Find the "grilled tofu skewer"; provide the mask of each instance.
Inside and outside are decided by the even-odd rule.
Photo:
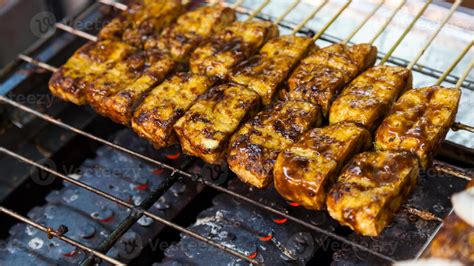
[[[128,57],[137,51],[133,47],[127,44],[110,40],[105,40],[98,42],[90,42],[84,45],[73,54],[64,65],[59,68],[52,76],[49,82],[49,88],[52,94],[62,99],[78,105],[86,104],[85,90],[92,82],[96,77],[106,72],[112,66]]]
[[[145,41],[154,34],[160,33],[163,29],[167,27],[181,14],[185,11],[185,7],[181,1],[175,0],[168,1],[166,0],[138,0],[132,2],[129,7],[119,3],[113,3],[106,1],[103,3],[117,7],[122,11],[118,16],[114,18],[100,30],[97,36],[88,33],[74,28],[63,23],[59,22],[55,24],[57,28],[94,42],[100,40],[111,40],[123,42],[134,46],[138,48],[142,48]]]
[[[107,64],[113,69],[102,76],[96,75],[90,78],[87,84],[83,82],[78,86],[72,86],[67,80],[68,76],[64,77],[61,71],[52,78],[58,80],[55,87],[51,86],[51,90],[56,94],[80,104],[84,104],[87,100],[100,113],[111,118],[115,121],[126,125],[130,123],[131,114],[136,102],[140,99],[141,95],[147,91],[155,84],[160,82],[176,66],[177,62],[185,61],[189,54],[199,43],[235,20],[235,14],[232,9],[218,5],[203,7],[180,16],[177,22],[153,39],[162,45],[158,47],[149,47],[145,52],[140,50],[130,52],[123,56],[116,65]],[[68,31],[75,34],[83,33],[69,27]],[[101,46],[105,42],[118,42],[105,40],[96,45]],[[72,89],[77,95],[69,95]],[[65,65],[78,65],[76,62]],[[80,86],[80,90],[74,89]]]
[[[309,20],[313,18],[316,14],[329,1],[325,1],[316,8],[293,30],[293,34],[278,37],[269,41],[260,49],[259,53],[238,64],[230,75],[230,81],[243,85],[257,92],[261,98],[264,105],[269,105],[278,87],[286,78],[288,74],[307,52],[318,48],[312,39],[306,36],[297,36],[296,34]],[[282,18],[275,20],[273,24],[278,24]]]
[[[151,141],[157,149],[174,144],[177,140],[173,127],[179,118],[181,118],[199,96],[207,91],[214,84],[214,79],[201,74],[187,73],[178,73],[164,82],[164,83],[151,90],[150,93],[136,109],[132,121],[132,128],[141,136]],[[232,85],[221,88],[228,91],[227,96],[230,104],[233,100],[232,97],[237,97],[240,95],[231,91],[236,88],[239,89],[242,87]],[[278,24],[300,1],[297,0],[273,23]],[[243,96],[250,104],[249,109],[244,108],[244,116],[246,111],[256,108],[257,101],[251,99],[247,99],[244,91]],[[207,95],[208,99],[204,102],[207,104],[218,104],[209,99],[214,99],[213,96]],[[220,93],[225,94],[222,90],[216,89],[208,94]],[[212,106],[207,109],[203,108],[199,111],[212,110]],[[229,113],[232,115],[238,115],[238,113]],[[187,149],[191,150],[191,143]],[[224,104],[219,106],[227,108]],[[215,98],[217,102],[220,99]]]
[[[309,209],[318,210],[324,209],[326,204],[326,195],[335,182],[341,169],[348,160],[354,155],[370,148],[371,140],[371,136],[368,130],[362,124],[354,123],[351,121],[342,121],[337,123],[332,123],[328,126],[322,129],[313,129],[304,134],[300,141],[282,150],[275,162],[274,171],[274,181],[275,189],[286,199],[290,201],[295,202]],[[377,36],[386,28],[384,27],[375,35]],[[400,8],[400,6],[393,12],[397,13]],[[349,36],[346,41],[350,40]],[[353,32],[350,36],[354,36]],[[352,82],[356,82],[357,78]]]
[[[122,13],[120,20],[120,25],[126,28],[120,28],[121,34],[115,34],[124,38],[102,38],[103,40],[96,42],[97,38],[87,33],[76,30],[69,26],[57,23],[56,26],[79,36],[87,38],[94,41],[86,44],[77,51],[70,58],[52,77],[49,83],[50,91],[58,97],[76,104],[81,105],[86,103],[85,90],[93,80],[115,66],[119,62],[134,54],[136,51],[127,41],[124,31],[128,32],[127,35],[135,35],[131,32],[140,32],[144,25],[148,23],[148,28],[155,32],[170,24],[182,10],[181,2],[176,0],[168,1],[164,0],[152,1],[147,0],[143,2],[136,2],[129,10]],[[113,24],[113,21],[107,25]]]
[[[410,152],[417,155],[420,164],[420,168],[424,170],[431,166],[433,158],[437,151],[440,144],[453,124],[459,105],[461,94],[461,86],[463,82],[467,77],[474,64],[473,60],[454,88],[445,88],[440,86],[442,80],[438,80],[436,85],[429,87],[412,89],[405,92],[396,102],[377,130],[375,136],[375,149],[380,150],[399,151]],[[449,68],[442,76],[446,77],[456,65],[457,63]],[[411,67],[415,66],[415,61],[412,61]],[[463,57],[465,53],[463,52],[459,57]],[[459,62],[458,58],[454,62]]]
[[[108,39],[126,42],[127,43],[142,48],[145,41],[151,36],[155,34],[158,34],[171,24],[176,18],[184,12],[185,8],[180,0],[140,0],[131,3],[127,10],[123,11],[102,28],[97,37],[100,39]]]
[[[440,142],[444,139],[449,129],[453,125],[460,98],[460,82],[453,90],[435,86],[427,88],[411,90],[411,70],[415,65],[460,4],[462,1],[456,1],[449,13],[421,49],[415,58],[411,61],[406,69],[390,66],[380,66],[369,69],[358,77],[342,92],[340,97],[336,100],[331,108],[330,117],[330,123],[336,123],[342,121],[352,121],[363,125],[370,130],[376,129],[399,95],[406,91],[379,128],[376,135],[376,150],[395,150],[412,152],[418,154],[422,169],[426,170],[429,166]],[[472,41],[468,46],[442,76],[437,82],[438,86],[464,55],[472,44]],[[385,62],[390,55],[389,52],[381,62]],[[461,81],[468,75],[469,67]],[[396,49],[392,48],[391,53]]]
[[[327,201],[327,207],[330,215],[342,224],[348,226],[358,233],[368,236],[377,236],[390,221],[395,212],[410,194],[416,184],[419,169],[416,157],[408,153],[402,153],[382,151],[375,152],[367,152],[356,155],[344,168],[335,186],[329,191]]]
[[[187,153],[204,159],[206,162],[215,164],[223,162],[229,139],[239,125],[255,112],[261,99],[257,93],[247,87],[234,83],[230,83],[210,90],[202,96],[174,126],[175,131],[179,138],[183,151]],[[308,106],[299,106],[295,109],[289,108],[281,108],[282,112],[286,112],[304,113],[309,112]],[[309,117],[314,118],[314,111],[310,111]],[[306,128],[312,121],[302,123]],[[233,102],[242,102],[241,106],[236,106]],[[266,118],[271,116],[263,116]]]
[[[413,153],[417,155],[422,169],[425,170],[430,166],[433,158],[441,142],[445,137],[451,125],[453,124],[460,100],[461,92],[460,88],[445,88],[438,86],[431,86],[433,87],[419,88],[410,90],[404,93],[396,103],[375,133],[375,150],[404,151]]]
[[[375,138],[375,147],[377,151],[364,153],[357,156],[347,165],[336,184],[329,193],[327,204],[330,215],[341,223],[349,226],[358,233],[363,235],[374,236],[378,235],[389,222],[395,212],[410,194],[416,184],[419,168],[426,170],[439,143],[445,136],[450,126],[454,121],[460,98],[460,88],[448,89],[437,86],[432,87],[409,90],[402,95],[378,129]],[[439,32],[437,29],[421,51],[409,65],[410,70]],[[450,13],[440,27],[445,24],[461,1],[457,1],[453,6]]]
[[[474,226],[472,212],[472,206],[474,199],[474,181],[470,181],[465,190],[456,194],[451,197],[451,201],[453,202],[454,211],[445,219],[442,226],[430,244],[423,257],[432,257],[448,259],[462,262],[466,265],[470,265],[474,264],[474,241],[472,237],[474,234]]]
[[[159,36],[149,40],[146,44],[145,57],[151,59],[149,63],[149,69],[145,71],[137,71],[138,75],[130,79],[126,79],[128,74],[124,72],[120,72],[114,77],[102,77],[103,82],[99,80],[89,87],[86,94],[89,103],[100,113],[116,121],[125,125],[129,125],[134,110],[145,94],[146,94],[158,84],[162,82],[168,73],[174,70],[177,64],[184,64],[188,61],[189,55],[199,44],[214,34],[220,31],[235,20],[235,13],[232,9],[219,5],[202,7],[186,13],[178,18],[177,22],[167,29]],[[110,86],[112,80],[126,78],[115,85]],[[203,82],[202,87],[208,84]],[[203,91],[201,88],[195,92]],[[101,86],[101,84],[106,84],[106,86]]]
[[[213,36],[202,46],[198,48],[192,53],[190,61],[190,68],[193,73],[205,75],[220,80],[226,80],[230,72],[235,66],[255,53],[269,40],[279,35],[278,26],[269,21],[259,21],[253,20],[253,17],[259,13],[270,1],[266,0],[250,15],[246,21],[237,21],[232,24],[219,33]]]
[[[330,215],[343,224],[347,225],[361,235],[376,236],[388,224],[393,214],[407,198],[416,183],[417,173],[420,169],[426,170],[433,154],[452,123],[458,106],[460,94],[459,88],[450,89],[437,86],[427,88],[413,89],[403,94],[392,109],[377,131],[375,139],[375,147],[377,151],[364,153],[357,156],[348,164],[334,187],[329,193],[327,204]],[[457,84],[461,85],[465,76]],[[398,161],[394,165],[393,161]]]
[[[302,60],[301,64],[293,71],[288,81],[288,91],[282,91],[281,97],[287,100],[303,100],[320,106],[324,117],[327,117],[329,107],[335,97],[343,86],[349,82],[361,72],[374,64],[376,59],[377,48],[369,44],[360,44],[352,46],[347,45],[347,43],[367,21],[363,20],[361,24],[348,36],[344,42],[320,49],[315,51]],[[381,1],[374,11],[368,14],[369,19],[375,12],[385,1]],[[324,31],[320,31],[314,38],[315,41],[321,36]]]
[[[261,101],[260,96],[255,92],[247,87],[234,83],[229,83],[211,89],[199,98],[195,104],[187,111],[185,115],[178,120],[174,126],[174,130],[179,138],[183,151],[189,154],[200,157],[209,163],[215,164],[223,162],[229,139],[234,132],[244,121],[255,113]]]
[[[318,106],[307,101],[291,101],[278,102],[262,111],[257,116],[246,123],[232,137],[229,144],[227,162],[231,170],[243,181],[259,188],[267,186],[272,180],[272,171],[275,160],[281,150],[298,140],[301,134],[311,127],[320,125],[322,121],[321,110]],[[254,65],[261,74],[241,80],[246,81],[248,86],[256,91],[262,98],[264,103],[271,100],[271,96],[281,82],[280,75],[285,76],[289,73],[290,64],[278,64],[272,63],[278,60],[284,60],[289,61],[288,55],[295,52],[287,47],[288,52],[279,52],[270,56],[263,54],[263,59],[270,62],[266,64]],[[280,38],[284,41],[291,38],[304,40],[313,46],[304,45],[310,50],[316,49],[313,40],[299,37],[292,36]],[[338,17],[349,5],[350,0],[340,8],[334,18]],[[266,46],[272,47],[275,43],[269,42],[262,49],[261,53],[267,53]],[[269,86],[268,78],[263,78],[264,74],[274,79],[274,83]],[[329,24],[333,23],[335,19],[331,19],[323,28],[327,29]],[[292,67],[298,62],[295,58],[291,63]],[[304,24],[312,18],[308,17],[304,22]],[[300,51],[299,59],[305,51]],[[267,87],[258,87],[263,83]],[[285,50],[284,46],[279,51]],[[246,73],[251,73],[249,68]],[[295,29],[295,33],[300,29]],[[272,92],[268,94],[270,88]],[[247,68],[255,67],[252,65]],[[273,75],[266,73],[274,73]]]
[[[375,148],[378,150],[391,150],[411,152],[417,155],[420,163],[420,167],[424,170],[431,166],[433,158],[449,130],[453,125],[460,101],[462,84],[474,66],[474,58],[466,70],[458,81],[454,88],[446,88],[439,86],[440,82],[439,80],[436,85],[429,87],[413,89],[406,92],[397,101],[387,117],[383,121],[381,125],[378,129],[375,136]],[[456,173],[446,168],[446,173],[451,174]],[[451,72],[454,66],[447,70]]]
[[[361,124],[371,131],[376,129],[395,101],[403,92],[412,88],[412,69],[421,56],[448,21],[459,5],[461,1],[457,1],[452,7],[449,13],[419,51],[417,56],[411,61],[407,68],[383,65],[386,61],[396,49],[401,42],[415,24],[416,20],[414,20],[402,35],[402,36],[384,57],[379,65],[369,69],[360,75],[345,88],[342,91],[339,97],[335,100],[330,109],[329,118],[330,124],[342,121],[349,121]],[[419,16],[423,13],[418,13]]]

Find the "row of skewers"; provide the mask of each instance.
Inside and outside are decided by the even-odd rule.
[[[184,152],[201,158],[208,163],[226,162],[241,180],[259,188],[267,187],[271,182],[282,196],[309,209],[319,210],[327,208],[332,217],[363,235],[378,235],[415,186],[419,168],[427,170],[437,149],[454,121],[461,95],[459,89],[436,86],[412,90],[411,69],[384,65],[388,55],[375,67],[377,49],[370,44],[349,45],[341,42],[321,49],[313,42],[325,31],[320,31],[314,39],[296,34],[279,36],[277,22],[251,20],[237,22],[234,9],[219,5],[205,6],[186,12],[180,1],[155,1],[136,2],[99,33],[99,41],[88,43],[76,52],[50,79],[50,89],[55,95],[77,104],[90,104],[97,112],[132,128],[159,148],[171,145],[179,141]],[[371,149],[373,133],[375,137],[375,151],[359,153]],[[327,118],[329,125],[319,129]],[[424,13],[429,1],[418,14]],[[315,15],[317,8],[306,21]]]

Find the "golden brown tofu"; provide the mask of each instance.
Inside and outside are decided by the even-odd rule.
[[[458,109],[461,93],[460,89],[446,88],[437,86],[423,88],[410,90],[404,93],[396,103],[377,130],[375,137],[375,149],[380,150],[403,151],[411,152],[417,155],[420,162],[421,168],[426,170],[430,165],[439,145],[444,139],[454,120]]]
[[[301,134],[313,125],[319,126],[322,119],[319,107],[307,102],[297,101],[289,101],[285,102],[280,102],[268,107],[251,120],[244,124],[238,132],[232,136],[229,147],[228,158],[227,162],[231,170],[243,181],[261,189],[271,183],[274,163],[280,151],[289,145],[297,141]]]
[[[460,261],[468,265],[474,265],[474,228],[465,222],[455,214],[453,213],[446,218],[440,230],[432,242],[428,252],[429,256]]]
[[[444,220],[443,225],[431,243],[427,253],[428,256],[461,261],[467,265],[474,265],[474,227],[470,225],[457,215],[455,210]],[[474,180],[472,180],[467,184],[467,189],[474,187]],[[470,202],[467,202],[468,207]]]
[[[257,52],[268,40],[278,36],[278,27],[269,21],[238,21],[225,28],[219,33],[211,38],[203,45],[199,47],[192,53],[190,61],[191,72],[202,74],[224,80],[228,75],[234,66]]]
[[[342,224],[348,226],[359,234],[367,236],[377,236],[389,223],[394,214],[405,200],[410,194],[416,184],[419,168],[417,160],[415,156],[409,153],[404,153],[384,151],[378,151],[374,152],[365,152],[357,155],[346,165],[333,188],[329,191],[327,199],[327,206],[330,216]]]
[[[122,12],[119,16],[115,18],[109,23],[99,32],[98,37],[102,39],[109,39],[120,40],[135,46],[142,47],[145,41],[154,34],[159,34],[164,28],[169,26],[180,14],[184,12],[184,8],[180,0],[142,0],[138,1],[135,1],[129,6],[128,10]]]
[[[376,59],[377,49],[369,44],[360,44],[351,46],[343,44],[336,44],[317,50],[302,60],[301,64],[296,68],[288,80],[289,90],[286,97],[291,100],[301,100],[310,102],[321,106],[324,116],[327,117],[330,105],[341,89],[360,73],[374,64]]]
[[[224,157],[228,142],[232,134],[246,118],[254,114],[260,102],[260,98],[255,92],[237,84],[228,83],[210,89],[200,97],[192,107],[177,122],[174,126],[175,131],[179,139],[183,151],[188,154],[202,158],[205,161],[212,164],[217,164],[224,161]]]
[[[410,70],[401,67],[380,65],[371,68],[364,72],[356,78],[345,88],[332,104],[329,114],[329,123],[331,124],[343,121],[348,121],[358,123],[372,131],[377,128],[396,100],[404,91],[412,88],[412,75]]]
[[[156,148],[161,148],[174,144],[178,141],[172,127],[176,122],[190,107],[197,97],[207,91],[212,85],[211,79],[205,76],[189,73],[177,73],[156,87],[152,89],[140,105],[136,108],[132,121],[132,127],[136,133],[152,142]]]
[[[132,46],[119,42],[108,40],[96,42],[89,42],[76,51],[68,60],[51,78],[49,82],[49,90],[56,96],[76,104],[81,105],[86,103],[85,90],[88,85],[94,80],[96,76],[100,75],[112,68],[115,64],[135,52]]]
[[[211,36],[219,32],[234,21],[236,17],[234,10],[220,5],[215,5],[211,6],[205,6],[181,15],[174,24],[164,30],[162,33],[151,38],[145,43],[145,49],[157,49],[161,51],[168,51],[172,56],[174,60],[184,63],[188,62],[190,54],[198,45]]]
[[[335,182],[338,174],[343,165],[355,154],[367,149],[371,146],[371,137],[369,132],[363,127],[350,122],[341,122],[322,128],[316,128],[309,131],[304,134],[301,140],[285,149],[279,154],[274,167],[274,181],[275,189],[287,200],[298,203],[308,209],[319,210],[325,209],[326,201],[326,196],[329,190]]]
[[[115,67],[99,77],[87,88],[86,93],[87,99],[89,103],[97,112],[117,122],[125,125],[129,125],[133,110],[142,95],[151,89],[155,85],[163,80],[170,71],[174,68],[175,62],[167,55],[154,50],[148,50],[136,53],[122,62],[118,63]]]
[[[231,81],[244,85],[258,93],[262,98],[262,104],[269,105],[279,85],[285,80],[289,73],[310,48],[312,50],[316,48],[314,42],[311,38],[291,35],[285,35],[271,40],[264,45],[258,54],[253,56],[236,66],[234,71],[230,76]]]

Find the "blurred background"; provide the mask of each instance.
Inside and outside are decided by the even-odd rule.
[[[38,37],[30,29],[31,18],[44,11],[51,12],[58,20],[73,13],[92,1],[88,0],[0,0],[0,41],[0,69],[16,57],[17,54],[25,49],[34,42]]]

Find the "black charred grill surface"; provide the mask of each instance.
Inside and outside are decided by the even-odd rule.
[[[46,198],[47,204],[34,208],[28,213],[28,217],[39,223],[56,229],[61,225],[65,225],[70,230],[64,235],[95,249],[130,213],[127,209],[93,193],[79,188],[68,183],[64,183],[64,188],[51,192]],[[84,162],[78,171],[70,175],[82,182],[111,194],[121,199],[138,204],[142,202],[150,193],[169,179],[170,172],[144,163],[107,147],[102,147],[97,150],[97,157]],[[10,238],[0,242],[0,265],[48,265],[52,263],[67,264],[77,264],[84,260],[87,255],[71,246],[57,239],[48,239],[47,234],[24,224],[17,224],[10,229]],[[142,217],[113,247],[107,254],[124,262],[131,260],[138,256],[143,246],[161,230],[164,226],[147,218]],[[149,210],[167,219],[172,219],[203,187],[186,183],[176,182]],[[145,141],[138,139],[128,130],[123,130],[114,138],[115,142],[142,153],[164,160],[166,154],[171,154],[170,158],[176,158],[176,147],[164,150],[159,157]],[[182,155],[177,165],[182,167],[187,159]]]
[[[321,236],[309,229],[280,217],[270,215],[266,212],[254,206],[235,199],[228,195],[220,194],[213,201],[213,206],[199,214],[195,223],[188,228],[193,231],[210,238],[224,245],[235,249],[267,265],[289,265],[306,263],[311,259],[318,248],[317,241]],[[183,235],[180,241],[165,251],[166,258],[162,261],[162,265],[183,265],[187,264],[200,265],[233,265],[244,262],[239,259],[231,256],[224,252],[210,246],[205,245],[190,237]],[[230,187],[243,193],[247,196],[255,195],[255,191],[239,181],[234,180],[230,182]],[[270,199],[274,205],[276,195],[273,190],[265,190],[259,193],[261,200]],[[321,224],[321,220],[309,219],[309,221]]]

